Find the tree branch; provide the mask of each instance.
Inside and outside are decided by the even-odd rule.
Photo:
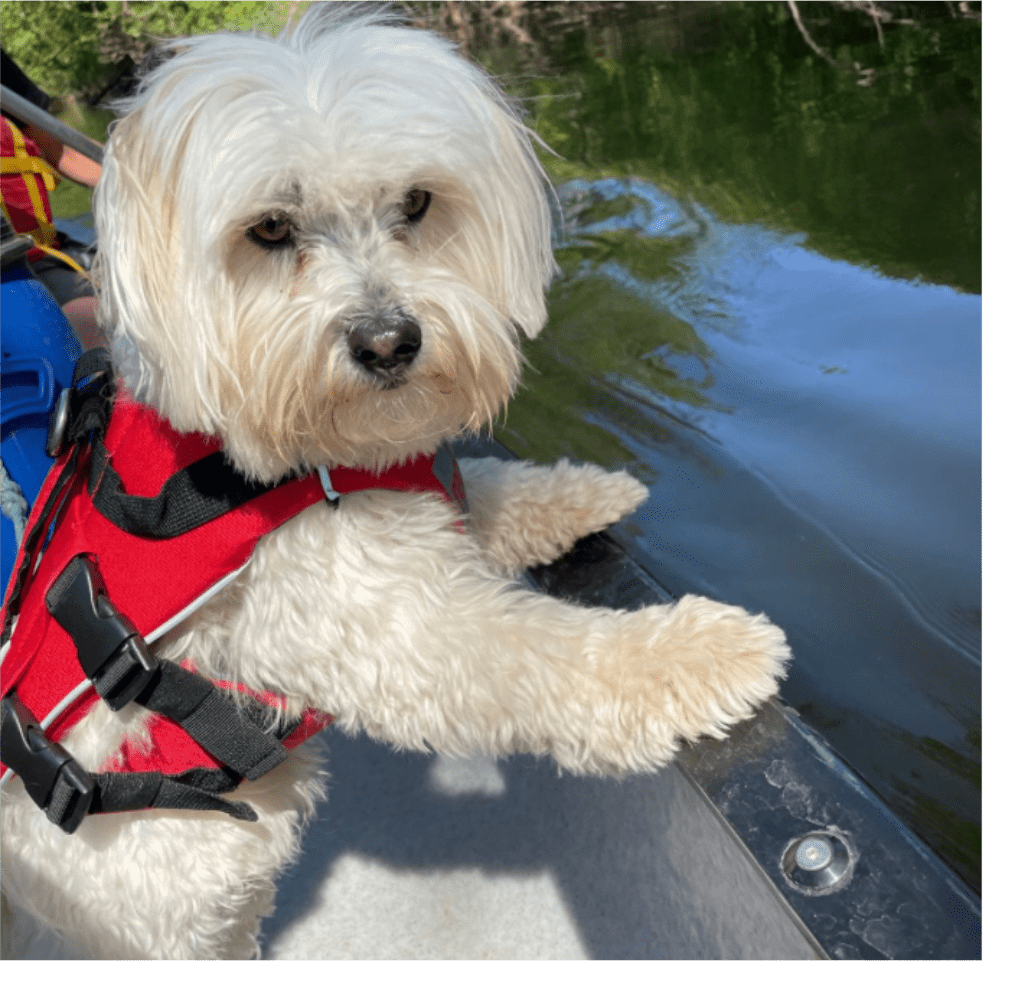
[[[833,66],[837,66],[836,61],[822,49],[817,45],[805,27],[801,19],[795,0],[786,0],[793,18],[800,32],[808,46],[820,57]]]
[[[883,50],[885,46],[881,24],[881,13],[872,0],[868,0],[867,7],[868,12],[874,22],[880,46]]]

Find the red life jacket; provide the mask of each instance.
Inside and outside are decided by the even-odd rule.
[[[53,821],[72,831],[86,814],[146,806],[204,807],[255,820],[248,806],[221,800],[219,795],[279,764],[285,752],[329,724],[332,718],[313,709],[268,736],[273,721],[264,708],[287,710],[284,698],[224,682],[211,683],[187,668],[153,658],[147,647],[237,576],[261,538],[312,504],[335,501],[340,494],[371,489],[434,492],[465,509],[465,493],[451,450],[391,467],[378,474],[343,466],[270,485],[252,485],[227,465],[217,441],[198,434],[179,435],[153,410],[119,396],[102,439],[66,454],[54,464],[31,514],[4,606],[4,624],[18,616],[0,672],[4,700],[3,765],[19,774]],[[116,709],[133,700],[155,711],[149,722],[150,751],[126,743],[100,773],[58,782],[55,773],[74,773],[72,766],[54,764],[61,756],[78,766],[57,742],[102,696]],[[57,513],[50,541],[36,528],[52,517],[43,504],[48,497]],[[142,776],[143,791],[111,777],[119,772]],[[230,689],[244,693],[248,716],[225,693]],[[61,782],[74,788],[63,794],[76,804],[59,804]],[[39,753],[30,750],[34,743],[59,748]]]
[[[58,248],[59,243],[53,223],[48,193],[56,187],[59,177],[43,156],[36,143],[24,134],[7,118],[0,120],[0,201],[16,232],[30,234],[38,245],[28,253],[28,261],[38,261],[45,253],[40,247]]]

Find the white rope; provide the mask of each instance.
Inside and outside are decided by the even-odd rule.
[[[0,460],[0,511],[2,515],[10,520],[14,529],[17,544],[20,548],[22,538],[27,522],[29,510],[29,506],[18,484],[13,479],[8,472],[5,465]]]

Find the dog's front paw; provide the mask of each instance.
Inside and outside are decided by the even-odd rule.
[[[689,595],[665,610],[653,644],[648,685],[651,698],[660,699],[679,736],[691,741],[703,736],[724,737],[729,726],[752,715],[755,708],[777,692],[791,654],[783,631],[770,622],[764,614],[754,615],[739,607],[725,605],[700,596]]]
[[[548,474],[545,494],[536,497],[535,503],[542,501],[543,509],[538,508],[533,522],[535,545],[543,557],[533,563],[550,562],[568,551],[577,540],[609,527],[637,509],[650,496],[647,487],[626,471],[609,471],[592,464],[573,464],[563,459],[544,471]]]
[[[637,508],[649,495],[646,487],[625,471],[611,472],[592,464],[575,465],[564,459],[552,466],[537,466],[528,462],[507,462],[486,458],[461,462],[470,507],[472,524],[492,563],[503,571],[512,574],[534,565],[549,563],[570,550],[576,540],[610,526]]]
[[[608,471],[590,464],[574,467],[564,460],[556,464],[555,471],[561,473],[563,468],[567,481],[574,482],[574,497],[578,491],[579,501],[570,514],[576,519],[575,529],[577,538],[605,529],[633,512],[648,499],[649,491],[647,487],[626,471]]]
[[[690,595],[671,606],[651,606],[616,620],[619,626],[604,653],[618,694],[613,740],[603,747],[597,746],[594,766],[618,774],[631,771],[648,771],[664,766],[677,754],[679,738],[692,741],[705,736],[724,738],[728,727],[752,715],[757,706],[776,693],[791,653],[783,633],[763,615],[751,615],[746,610]]]

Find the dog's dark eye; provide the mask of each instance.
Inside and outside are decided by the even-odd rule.
[[[283,216],[268,216],[252,227],[247,232],[247,236],[255,242],[266,247],[277,247],[291,243],[292,235],[292,225],[290,220]]]
[[[406,193],[402,206],[402,211],[408,223],[416,223],[425,215],[431,202],[431,193],[425,190],[415,188]]]

